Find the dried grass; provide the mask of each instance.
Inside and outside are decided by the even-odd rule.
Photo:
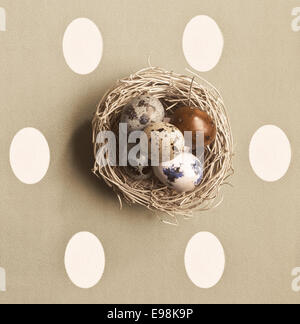
[[[143,180],[137,180],[129,174],[128,168],[108,166],[102,168],[95,162],[93,173],[104,180],[116,193],[122,207],[123,198],[128,204],[139,204],[155,212],[160,212],[164,215],[168,214],[172,219],[171,224],[177,223],[177,216],[181,215],[188,218],[192,216],[195,210],[201,211],[208,210],[216,206],[221,186],[227,183],[227,179],[233,174],[232,160],[233,156],[233,141],[231,129],[224,102],[219,92],[209,83],[195,74],[192,78],[167,71],[163,69],[150,67],[142,70],[125,79],[119,80],[113,88],[106,93],[98,106],[93,121],[93,138],[95,157],[100,145],[95,142],[99,131],[112,130],[117,134],[119,125],[120,117],[123,107],[135,97],[146,93],[155,96],[161,100],[166,110],[167,114],[171,114],[175,109],[183,105],[198,107],[209,114],[216,123],[217,131],[217,137],[214,143],[207,147],[205,153],[205,162],[204,177],[201,184],[193,193],[179,194],[161,184],[155,177]]]

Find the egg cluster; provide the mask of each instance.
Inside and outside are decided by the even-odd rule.
[[[129,153],[128,161],[131,169],[133,178],[141,180],[155,176],[165,185],[179,193],[185,193],[194,191],[196,187],[200,185],[203,178],[204,168],[203,162],[196,155],[196,144],[198,134],[203,134],[204,138],[203,144],[207,146],[211,145],[216,138],[217,131],[216,126],[212,118],[205,112],[196,107],[192,107],[182,106],[177,108],[174,113],[168,115],[161,101],[155,97],[148,95],[143,95],[132,99],[124,108],[121,117],[121,123],[126,123],[129,133],[137,131],[143,131],[146,136],[148,146],[146,150],[140,150],[134,157]],[[187,144],[185,139],[186,131],[191,135],[192,142]],[[132,148],[134,144],[129,144],[129,152]],[[142,154],[142,151],[146,152],[149,154]]]

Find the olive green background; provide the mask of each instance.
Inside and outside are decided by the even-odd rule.
[[[292,269],[300,265],[300,202],[299,175],[300,156],[299,149],[300,34],[291,30],[292,8],[300,6],[297,0],[83,0],[0,0],[0,6],[7,11],[7,31],[0,33],[0,233],[0,266],[5,268],[7,273],[7,292],[0,292],[0,303],[296,303],[300,301],[300,294],[291,291]],[[189,67],[182,52],[182,34],[189,19],[204,13],[215,19],[224,34],[225,46],[221,60],[215,69],[202,75],[220,90],[226,102],[235,138],[235,175],[232,179],[233,188],[224,188],[224,203],[215,210],[198,214],[192,221],[180,221],[179,227],[163,225],[153,214],[139,207],[126,207],[120,212],[118,202],[112,192],[90,174],[92,155],[90,140],[90,121],[97,102],[114,81],[146,66],[150,55],[152,64],[182,73]],[[276,183],[266,183],[257,178],[249,164],[248,149],[251,138],[255,131],[264,124],[274,124],[283,129],[289,138],[293,149],[292,164],[286,176]],[[64,254],[67,243],[74,234],[81,231],[91,231],[102,241],[106,256],[106,269],[101,282],[92,289],[82,290],[74,286],[66,275],[64,264]],[[51,164],[46,177],[38,185],[28,186],[18,181],[12,173],[9,162],[9,149],[13,136],[23,127],[34,127],[42,131],[48,141],[51,152]],[[184,266],[184,252],[189,239],[198,231],[210,231],[219,238],[226,252],[226,270],[220,283],[210,290],[198,289],[187,277]],[[87,17],[99,25],[104,41],[104,55],[98,70],[87,76],[77,75],[70,70],[63,57],[62,42],[64,31],[71,21],[79,17]]]

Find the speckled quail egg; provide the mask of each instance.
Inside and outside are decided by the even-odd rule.
[[[156,161],[157,163],[172,160],[178,154],[184,151],[185,144],[185,140],[183,135],[179,129],[176,126],[163,122],[152,124],[145,128],[145,132],[147,136],[148,140],[148,144],[149,156],[152,162],[153,167]]]
[[[138,144],[128,144],[128,165],[129,163],[128,169],[133,179],[138,180],[142,180],[149,179],[152,175],[153,174],[152,169],[149,165],[148,157],[142,154],[142,152],[136,150],[136,145]]]
[[[161,163],[158,167],[153,167],[154,173],[162,183],[173,189],[179,193],[185,193],[189,192],[194,191],[197,186],[201,183],[203,176],[203,166],[201,162],[197,157],[190,153],[185,152],[180,154],[173,160]]]
[[[150,124],[152,123],[164,121],[163,120],[165,116],[165,111],[163,106],[159,99],[149,95],[144,95],[135,98],[129,103],[124,107],[121,117],[121,123],[127,123],[129,132],[140,130],[142,130]]]

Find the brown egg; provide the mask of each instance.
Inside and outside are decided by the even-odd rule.
[[[173,124],[184,134],[185,131],[193,131],[193,149],[197,148],[196,147],[196,135],[199,131],[204,133],[204,145],[207,146],[211,144],[216,138],[217,131],[216,126],[214,122],[210,116],[205,112],[200,110],[199,108],[194,108],[185,106],[176,110],[171,119],[171,123]]]

